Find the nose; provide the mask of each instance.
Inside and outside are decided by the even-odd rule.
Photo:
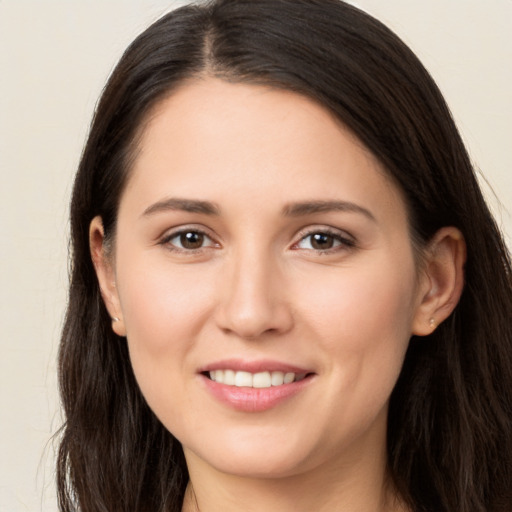
[[[286,296],[286,287],[284,278],[277,262],[257,251],[248,251],[245,255],[237,254],[232,260],[221,277],[220,294],[221,299],[217,308],[216,320],[219,328],[226,332],[236,335],[241,338],[253,340],[269,334],[281,334],[289,331],[293,325],[292,311]]]

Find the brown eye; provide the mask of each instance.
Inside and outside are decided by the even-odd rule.
[[[166,245],[171,249],[181,251],[192,251],[202,249],[208,247],[214,247],[215,245],[211,238],[201,231],[183,230],[172,234],[162,240],[162,244]]]
[[[315,231],[305,236],[296,244],[296,248],[319,252],[354,247],[355,243],[353,239],[347,235],[344,236],[344,232],[337,233],[332,233],[328,231]]]
[[[312,249],[321,250],[326,250],[331,248],[334,246],[335,240],[333,236],[325,233],[316,233],[310,236],[310,241]]]
[[[203,246],[205,237],[202,233],[194,232],[186,232],[179,235],[180,244],[182,248],[191,250],[200,248]]]

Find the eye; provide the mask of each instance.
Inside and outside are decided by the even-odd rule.
[[[201,249],[207,247],[214,247],[216,245],[210,237],[201,231],[189,229],[190,230],[180,230],[182,231],[172,233],[162,240],[162,244],[169,245],[174,249],[184,251],[192,251]]]
[[[319,251],[328,251],[334,249],[346,247],[353,247],[355,244],[352,239],[339,233],[334,233],[327,230],[325,231],[318,231],[312,232],[303,237],[295,246],[296,248],[301,249]]]

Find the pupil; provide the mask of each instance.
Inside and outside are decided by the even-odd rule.
[[[328,249],[333,247],[333,237],[330,235],[322,233],[317,233],[312,236],[312,248],[319,249],[323,250]]]
[[[193,232],[189,232],[181,235],[180,240],[183,247],[187,249],[195,249],[200,248],[203,244],[204,240],[204,236],[202,234]]]

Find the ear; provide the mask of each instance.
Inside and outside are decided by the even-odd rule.
[[[444,227],[437,232],[429,244],[426,253],[419,289],[418,306],[413,320],[412,333],[421,336],[427,335],[434,331],[436,327],[448,317],[455,308],[461,296],[464,284],[464,266],[466,259],[466,245],[462,233],[454,227]]]
[[[112,255],[106,250],[103,223],[101,217],[97,216],[92,220],[89,230],[89,240],[91,255],[98,280],[102,297],[106,307],[112,320],[112,328],[115,333],[120,336],[126,336],[126,332],[118,293],[116,285],[115,274],[112,260]]]

